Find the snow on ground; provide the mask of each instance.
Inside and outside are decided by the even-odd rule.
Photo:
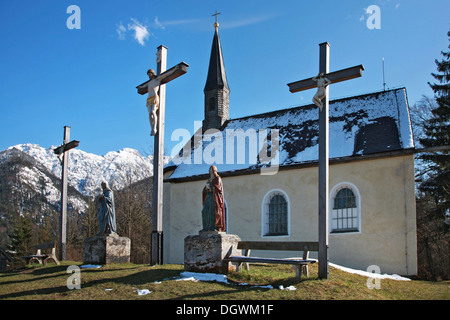
[[[206,273],[200,273],[184,271],[185,272],[181,272],[179,277],[174,277],[165,279],[161,281],[155,281],[154,284],[162,284],[162,281],[170,280],[181,281],[191,281],[196,282],[200,281],[213,282],[218,282],[227,284],[231,284],[228,280],[227,276],[222,274]],[[357,270],[341,266],[333,263],[329,263],[329,265],[340,270],[354,274],[356,274],[370,278],[385,279],[397,280],[402,281],[410,281],[410,279],[394,274],[395,275],[381,274],[373,273],[365,271]],[[153,292],[148,289],[137,289],[133,287],[132,289],[139,295],[146,295]],[[298,289],[294,286],[285,287],[281,285],[277,288],[280,290],[294,291]],[[251,286],[252,288],[273,289],[275,288],[271,285],[261,286],[256,284]],[[84,265],[80,268],[100,268],[100,265]],[[244,283],[239,283],[240,286],[246,286],[250,284]],[[105,289],[105,291],[110,291],[114,289]]]
[[[202,281],[213,282],[211,281],[221,282],[229,284],[228,280],[226,275],[210,273],[204,273],[186,272],[182,272],[179,279],[175,279],[178,281],[192,281],[196,282],[198,281]]]
[[[329,265],[336,268],[349,273],[356,274],[364,276],[371,278],[384,279],[389,279],[403,281],[410,281],[411,279],[399,276],[400,275],[392,274],[394,275],[382,274],[375,273],[359,270],[357,270],[345,267],[331,263],[329,263]]]
[[[178,278],[176,278],[176,281],[195,281],[193,282],[202,281],[214,282],[213,281],[229,284],[228,280],[226,275],[210,273],[182,272]],[[333,263],[329,263],[330,266],[349,273],[356,274],[370,278],[385,279],[397,280],[402,281],[410,281],[410,279],[394,274],[393,275],[372,273],[367,271],[357,270],[341,266]],[[291,286],[285,288],[281,285],[278,289],[285,290],[295,290],[295,287]],[[264,286],[260,286],[256,285],[252,287],[258,287],[262,288],[273,289],[272,285]],[[244,283],[239,284],[242,285],[249,285]]]

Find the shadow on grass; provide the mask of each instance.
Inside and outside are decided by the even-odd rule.
[[[154,269],[140,271],[135,273],[120,277],[112,277],[94,280],[90,281],[83,285],[83,287],[88,287],[93,286],[104,283],[111,282],[122,284],[133,285],[139,285],[151,283],[156,281],[160,281],[176,277],[180,275],[181,270],[175,270],[160,268]],[[100,269],[91,271],[97,272],[101,271]],[[114,272],[120,269],[113,269]]]
[[[2,285],[12,285],[16,284],[26,286],[28,290],[26,290],[0,295],[0,299],[22,298],[23,299],[33,296],[69,293],[71,291],[67,286],[67,280],[73,273],[66,274],[67,265],[52,267],[42,268],[38,268],[32,271],[31,274],[39,276],[28,279],[2,282]],[[164,268],[145,270],[123,276],[114,276],[115,272],[120,272],[126,270],[130,271],[136,268],[100,269],[82,269],[81,274],[81,288],[84,289],[101,285],[105,283],[112,283],[131,285],[140,285],[172,278],[179,276],[181,270],[162,269]],[[63,284],[62,286],[52,286],[33,289],[29,289],[31,283],[42,282],[52,279],[61,278],[61,282],[56,281]],[[92,275],[86,279],[87,274]],[[98,274],[98,278],[94,277]],[[102,273],[105,277],[102,278]],[[54,285],[56,280],[53,280]]]
[[[4,289],[0,299],[52,299],[62,299],[72,291],[67,286],[67,281],[72,274],[65,272],[70,264],[55,266],[37,267],[24,274],[27,278],[13,279],[1,283],[2,286],[8,285],[12,286]],[[87,289],[113,283],[119,285],[141,286],[150,284],[156,281],[173,280],[179,277],[183,269],[179,268],[174,269],[164,266],[148,268],[142,266],[107,266],[97,269],[81,269],[81,289]],[[169,298],[170,300],[199,299],[205,298],[205,293],[209,297],[221,296],[227,294],[251,292],[264,292],[271,289],[260,288],[263,285],[272,285],[274,289],[278,289],[280,285],[287,287],[291,285],[295,286],[301,283],[317,280],[317,276],[304,277],[300,280],[292,276],[280,279],[279,277],[267,277],[263,275],[254,274],[250,270],[249,274],[232,273],[228,275],[229,284],[219,284],[223,287],[207,292],[178,292],[178,296]],[[72,298],[89,299],[89,293],[83,297],[78,295],[72,296]],[[244,282],[248,282],[256,284],[243,285],[239,284]],[[6,293],[8,289],[12,293]]]

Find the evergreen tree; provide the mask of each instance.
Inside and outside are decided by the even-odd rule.
[[[24,215],[19,215],[14,222],[12,234],[10,235],[11,243],[10,249],[16,251],[20,255],[26,255],[31,253],[32,247],[32,223],[31,216],[25,213]]]
[[[432,73],[432,76],[439,82],[434,84],[428,83],[434,92],[437,107],[431,111],[432,115],[424,124],[424,129],[425,137],[420,139],[420,143],[427,148],[450,145],[450,52],[442,52],[443,58],[441,61],[435,60],[438,73]],[[429,166],[429,178],[420,184],[420,190],[431,195],[434,199],[436,205],[434,214],[438,217],[444,218],[446,214],[450,214],[450,154],[446,151],[438,152],[429,152],[422,154],[419,158],[425,161]],[[450,37],[450,31],[446,34]]]

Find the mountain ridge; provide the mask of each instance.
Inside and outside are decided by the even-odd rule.
[[[137,150],[129,148],[125,148],[118,151],[111,151],[102,156],[89,153],[77,148],[69,151],[68,184],[77,189],[81,194],[91,197],[101,192],[100,185],[102,181],[107,181],[112,188],[118,190],[129,184],[151,177],[153,173],[153,156],[142,156]],[[1,152],[14,149],[19,150],[32,157],[36,162],[41,164],[50,172],[57,177],[61,179],[61,165],[59,160],[53,151],[55,147],[44,148],[36,144],[26,143],[12,146]]]

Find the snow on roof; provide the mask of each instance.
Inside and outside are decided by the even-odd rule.
[[[309,105],[265,113],[237,119],[228,120],[220,130],[206,131],[203,135],[196,133],[191,140],[191,150],[182,150],[167,166],[176,166],[170,179],[185,178],[208,174],[209,165],[215,164],[221,174],[274,166],[287,166],[318,162],[318,108],[312,104]],[[329,124],[329,159],[347,157],[362,157],[370,154],[415,148],[414,147],[409,110],[405,88],[401,88],[330,101]]]

